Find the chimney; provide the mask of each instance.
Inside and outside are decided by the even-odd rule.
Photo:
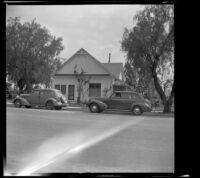
[[[109,62],[110,64],[111,53],[109,53]]]

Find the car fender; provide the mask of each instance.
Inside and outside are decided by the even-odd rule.
[[[31,106],[31,105],[26,99],[19,96],[18,96],[13,100],[13,104],[16,100],[20,100],[22,104],[22,105]]]
[[[131,106],[131,112],[135,106],[138,106],[142,108],[140,109],[143,109],[142,105],[139,103],[133,103]]]
[[[101,101],[94,99],[91,101],[90,101],[89,105],[87,106],[89,106],[93,103],[94,103],[98,104],[99,108],[99,109],[103,109],[103,110],[107,108],[108,107],[107,104]]]
[[[56,99],[52,98],[48,98],[45,102],[45,106],[48,101],[54,102],[53,103],[55,106],[59,104],[58,103]]]

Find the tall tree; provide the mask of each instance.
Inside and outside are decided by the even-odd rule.
[[[22,90],[30,91],[33,84],[39,84],[37,83],[48,84],[50,81],[50,75],[57,67],[59,57],[58,57],[63,48],[62,42],[62,38],[57,38],[49,33],[47,29],[39,24],[34,19],[30,22],[25,22],[23,25],[20,21],[20,17],[11,18],[11,17],[7,20],[6,29],[6,70],[11,80],[16,83],[17,86]]]
[[[160,78],[158,76],[158,67],[162,67],[162,63],[164,63],[167,59],[169,62],[173,62],[173,60],[168,60],[167,56],[172,55],[174,50],[174,5],[147,5],[142,11],[138,12],[134,18],[134,27],[130,30],[126,28],[124,32],[121,44],[122,50],[127,53],[127,63],[131,64],[136,69],[140,68],[142,74],[143,74],[145,81],[147,81],[152,78],[154,82],[155,88],[159,95],[163,103],[164,107],[163,113],[171,112],[171,107],[174,95],[174,84],[172,84],[170,96],[168,98],[166,95],[161,84]]]

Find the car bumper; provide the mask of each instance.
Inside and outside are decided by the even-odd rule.
[[[56,106],[65,107],[69,105],[66,103],[57,103]]]
[[[144,112],[151,112],[152,110],[152,108],[150,107],[143,106],[145,107],[142,108]]]

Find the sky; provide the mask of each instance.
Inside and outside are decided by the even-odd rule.
[[[64,50],[60,53],[60,57],[68,59],[76,52],[82,47],[98,60],[101,62],[108,62],[109,54],[111,52],[111,62],[121,62],[125,63],[126,54],[121,51],[121,46],[120,42],[122,38],[125,26],[129,29],[133,27],[133,18],[136,13],[144,8],[144,5],[8,5],[6,11],[6,18],[19,16],[21,19],[21,23],[29,22],[35,18],[37,23],[41,24],[42,27],[46,27],[50,32],[53,35],[57,37],[62,37],[63,39]]]

